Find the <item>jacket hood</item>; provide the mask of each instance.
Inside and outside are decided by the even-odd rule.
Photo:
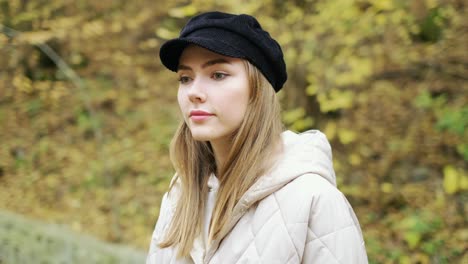
[[[332,160],[332,154],[331,147],[325,135],[321,132],[317,130],[311,130],[298,134],[291,131],[286,131],[282,133],[283,148],[283,152],[275,166],[270,172],[260,178],[240,199],[239,204],[245,210],[253,204],[271,194],[298,177],[305,174],[310,174],[310,177],[322,177],[336,187],[336,178],[333,167]]]

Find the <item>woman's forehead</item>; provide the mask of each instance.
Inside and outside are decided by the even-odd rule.
[[[180,64],[193,63],[202,63],[200,62],[216,59],[220,59],[224,60],[228,62],[234,63],[238,61],[241,62],[242,60],[243,59],[235,58],[216,53],[209,50],[200,46],[199,46],[191,44],[185,48],[180,57],[179,62],[179,66]]]

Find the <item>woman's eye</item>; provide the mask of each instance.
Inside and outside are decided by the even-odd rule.
[[[179,77],[179,82],[182,84],[188,83],[190,80],[190,78],[186,76],[183,76]]]
[[[212,78],[215,80],[221,80],[228,76],[226,73],[218,72],[214,72]]]

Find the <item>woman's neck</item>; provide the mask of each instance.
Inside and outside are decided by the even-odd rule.
[[[218,171],[223,167],[226,161],[228,155],[231,148],[232,143],[230,140],[226,139],[219,139],[210,141],[210,142],[214,154],[216,165],[218,169]]]

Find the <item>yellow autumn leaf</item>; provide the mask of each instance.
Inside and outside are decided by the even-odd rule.
[[[404,234],[404,238],[410,248],[413,249],[418,245],[421,239],[421,234],[417,232],[409,231]]]
[[[412,262],[411,263],[411,258],[409,256],[403,255],[404,256],[400,256],[399,259],[399,264],[411,264]]]
[[[425,0],[426,8],[430,9],[435,7],[437,6],[439,1],[435,0]]]
[[[292,32],[285,32],[278,38],[278,42],[284,44],[282,45],[286,45],[288,43],[292,43],[290,42],[294,41],[294,34],[293,36]]]
[[[176,18],[180,18],[189,17],[194,15],[197,13],[197,9],[194,5],[190,4],[182,7],[174,8],[173,8],[168,11],[169,15]]]
[[[116,33],[118,33],[122,31],[123,27],[122,23],[120,22],[122,21],[114,21],[110,26],[111,32]]]
[[[159,28],[155,30],[157,31],[155,32],[158,37],[165,39],[171,39],[177,37],[178,33],[179,32],[169,30],[169,29],[162,27]]]
[[[306,113],[304,108],[298,107],[298,108],[283,112],[283,121],[286,123],[291,124],[304,117]]]
[[[468,190],[468,175],[464,174],[462,174],[461,176],[460,174],[459,181],[459,189],[462,190]]]
[[[336,89],[332,89],[328,95],[324,94],[318,94],[317,99],[320,104],[320,109],[322,113],[333,111],[340,109],[347,109],[351,107],[353,103],[354,97],[354,92],[347,90],[343,91]]]
[[[386,193],[390,193],[393,192],[393,184],[389,183],[382,183],[380,186],[382,192]]]
[[[307,86],[306,91],[307,95],[308,95],[312,96],[317,94],[318,90],[318,86],[315,84],[311,84]]]
[[[82,33],[84,37],[88,38],[93,37],[100,36],[106,33],[106,28],[107,28],[105,23],[103,22],[105,21],[97,20],[96,21],[92,21],[87,23],[83,25],[82,29]]]
[[[20,35],[19,34],[18,41],[20,42],[24,42],[35,45],[37,44],[41,44],[45,43],[54,37],[53,32],[49,31],[38,31],[34,32],[25,32]]]
[[[298,131],[303,131],[307,129],[312,127],[314,123],[314,122],[313,118],[309,117],[305,117],[295,121],[292,125],[292,129]]]
[[[356,56],[350,56],[346,54],[343,60],[345,60],[348,68],[347,70],[338,74],[334,81],[337,86],[344,86],[346,85],[362,83],[367,77],[371,75],[372,71],[372,61],[367,58],[363,58]]]
[[[453,166],[449,165],[448,165],[444,167],[443,172],[444,176],[443,185],[445,192],[449,194],[454,194],[458,189],[458,174],[456,170]]]
[[[375,0],[371,2],[374,7],[378,10],[381,11],[385,11],[392,10],[394,7],[393,0]]]
[[[338,137],[341,143],[345,144],[345,145],[350,143],[354,141],[357,137],[356,133],[353,131],[345,129],[340,129],[342,130],[338,130]]]
[[[355,166],[361,164],[362,160],[360,156],[358,154],[354,153],[353,153],[349,155],[348,159],[350,163],[350,164]]]
[[[15,76],[13,79],[13,86],[20,91],[28,94],[32,93],[34,89],[32,83],[32,81],[28,78],[22,75],[15,75]]]
[[[325,127],[324,132],[329,140],[333,140],[335,138],[337,130],[337,126],[336,122],[332,121],[328,121]]]
[[[382,26],[386,24],[388,20],[387,16],[386,16],[383,14],[379,14],[375,15],[375,22],[377,26]]]

